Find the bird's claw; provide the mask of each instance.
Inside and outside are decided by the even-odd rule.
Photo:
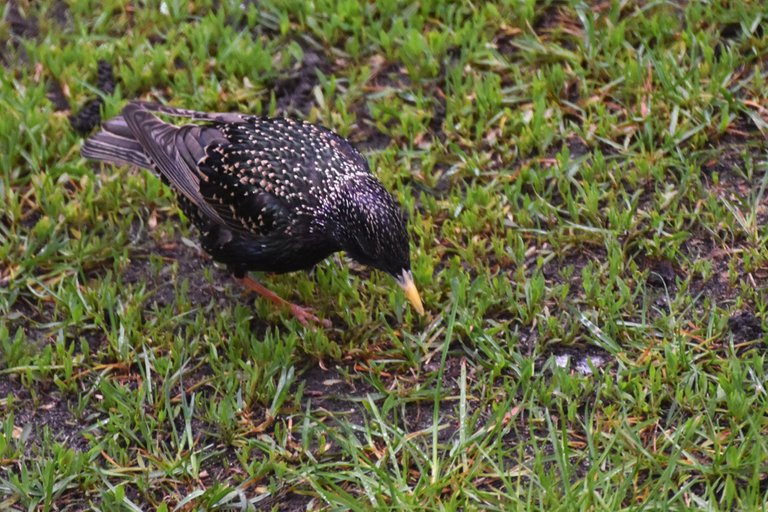
[[[290,308],[291,312],[296,319],[304,326],[308,326],[310,322],[322,325],[323,327],[328,328],[332,327],[332,323],[326,319],[322,319],[314,315],[312,309],[303,307],[291,303]]]

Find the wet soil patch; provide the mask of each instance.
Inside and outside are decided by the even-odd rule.
[[[447,139],[443,130],[443,123],[446,117],[447,107],[446,97],[442,90],[437,90],[435,95],[433,96],[432,109],[432,116],[429,125],[430,131],[434,137],[442,142],[443,142]]]
[[[710,189],[720,197],[728,192],[734,192],[743,195],[750,192],[754,187],[759,185],[761,176],[754,176],[751,183],[742,171],[746,164],[745,159],[747,155],[754,161],[759,160],[766,149],[766,145],[747,145],[740,141],[729,142],[721,140],[725,145],[709,152],[712,156],[701,164],[701,173],[707,181]],[[713,180],[716,172],[718,180]]]
[[[571,291],[582,290],[582,270],[592,262],[600,263],[606,260],[607,254],[603,247],[595,246],[590,247],[582,245],[578,250],[568,250],[564,255],[558,251],[558,256],[549,260],[541,268],[541,272],[547,281],[558,284],[567,282],[570,286]],[[551,250],[550,245],[545,243],[539,250],[531,252],[525,263],[526,275],[532,275],[534,269],[541,250]]]
[[[245,0],[240,3],[241,12],[235,15],[228,16],[228,24],[239,31],[248,29],[246,13],[252,8],[258,12],[257,21],[254,27],[251,28],[251,33],[256,36],[264,36],[273,39],[281,37],[279,20],[272,16],[268,11],[264,9],[259,0]]]
[[[560,45],[569,50],[575,50],[577,46],[574,40],[583,36],[583,25],[574,14],[565,7],[555,4],[541,10],[537,15],[533,24],[533,29],[537,35],[557,41]],[[599,8],[595,6],[592,7],[593,12],[599,13]]]
[[[172,304],[176,298],[176,289],[173,283],[181,283],[187,279],[189,287],[187,298],[192,306],[205,306],[213,301],[218,306],[224,306],[227,301],[226,296],[204,280],[204,271],[210,267],[218,281],[224,282],[230,277],[228,272],[215,266],[212,260],[202,251],[185,245],[180,234],[176,234],[173,239],[160,243],[150,240],[143,241],[140,247],[132,253],[130,263],[123,271],[122,280],[125,284],[146,284],[148,289],[153,290],[151,304],[160,308]],[[150,255],[160,256],[166,263],[157,273],[153,272],[149,260]]]
[[[511,27],[506,30],[495,37],[492,41],[499,54],[505,57],[510,58],[514,57],[519,51],[518,47],[515,44],[516,39],[521,35],[522,29]]]
[[[349,135],[349,139],[358,150],[364,154],[379,151],[385,149],[390,143],[392,139],[378,128],[372,118],[367,102],[355,104],[351,110],[355,113],[356,121],[352,131]]]
[[[250,308],[257,296],[245,289],[232,275],[227,269],[218,265],[203,251],[197,247],[189,245],[178,231],[167,241],[151,240],[142,235],[137,248],[131,252],[130,264],[123,270],[121,281],[128,285],[144,285],[152,294],[144,306],[144,316],[151,316],[163,308],[174,304],[177,299],[177,285],[187,282],[186,305],[192,308],[197,308],[212,316],[218,311],[233,308],[238,303],[243,304]],[[249,321],[249,328],[255,337],[263,337],[272,324],[257,315]],[[157,272],[153,271],[153,266],[148,259],[152,255],[161,257],[165,263]],[[187,327],[183,324],[177,328],[177,334],[183,334]],[[210,283],[205,277],[207,270],[213,278]],[[190,234],[191,239],[196,240],[197,232]]]

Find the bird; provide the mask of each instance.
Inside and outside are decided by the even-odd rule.
[[[249,289],[288,309],[303,326],[313,322],[329,327],[331,323],[315,316],[312,310],[289,302],[248,276],[248,272],[282,273],[307,270],[340,250],[359,263],[392,275],[419,316],[425,312],[411,269],[409,239],[406,216],[396,200],[371,171],[366,159],[350,142],[322,125],[288,117],[271,117],[238,113],[210,113],[172,107],[150,102],[129,101],[118,116],[103,123],[100,131],[85,140],[81,147],[81,155],[87,159],[118,165],[134,166],[156,172],[174,192],[180,209],[200,233],[200,245],[214,260],[222,264]],[[166,116],[187,121],[166,122],[159,116]]]

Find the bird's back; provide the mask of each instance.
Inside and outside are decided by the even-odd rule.
[[[203,196],[212,204],[217,205],[217,212],[228,220],[231,212],[236,221],[246,222],[245,230],[262,233],[257,221],[249,212],[259,212],[261,207],[276,210],[285,209],[285,220],[299,220],[316,215],[328,207],[330,202],[341,200],[342,191],[352,181],[372,178],[371,172],[364,157],[346,141],[327,129],[314,125],[286,118],[269,118],[253,117],[241,123],[228,123],[215,126],[228,142],[209,146],[198,168],[208,177],[199,185]]]

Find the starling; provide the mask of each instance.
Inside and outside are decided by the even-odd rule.
[[[130,102],[120,115],[106,122],[100,132],[85,141],[80,153],[86,158],[123,165],[127,164],[155,171],[175,192],[180,208],[200,232],[201,246],[213,259],[222,263],[249,288],[276,303],[287,305],[302,324],[319,320],[308,310],[287,302],[246,275],[250,271],[281,273],[307,269],[341,249],[360,263],[387,272],[395,278],[418,313],[423,315],[424,309],[411,274],[409,244],[405,217],[397,203],[371,172],[365,158],[344,138],[321,126],[287,118],[271,118],[235,113],[207,113],[172,108],[144,102]],[[155,113],[191,119],[192,123],[179,126],[164,122]]]

